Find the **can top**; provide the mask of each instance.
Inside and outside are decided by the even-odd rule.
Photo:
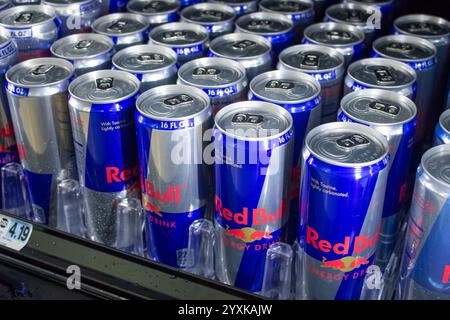
[[[403,61],[406,62],[413,62],[431,59],[431,58],[435,57],[437,49],[431,42],[414,36],[400,35],[391,35],[378,38],[373,44],[373,50],[379,55],[385,57]]]
[[[299,72],[286,70],[276,70],[274,71],[268,71],[257,76],[250,82],[250,89],[254,95],[261,99],[278,104],[298,104],[309,101],[319,96],[320,92],[320,84],[315,78],[307,74]]]
[[[352,3],[346,2],[344,3],[336,4],[331,6],[327,8],[325,12],[325,16],[332,21],[336,22],[345,23],[362,27],[366,26],[369,19],[375,13],[380,11],[377,7],[359,3]]]
[[[114,45],[113,41],[108,37],[104,35],[91,33],[81,33],[79,34],[70,35],[60,39],[53,43],[50,49],[53,55],[62,58],[72,60],[95,58],[96,57],[108,53],[113,49]]]
[[[448,36],[450,33],[450,22],[442,18],[436,16],[420,14],[410,14],[412,15],[407,15],[397,18],[394,22],[394,28],[398,31],[402,33],[418,36],[426,38],[436,38]]]
[[[63,6],[67,6],[73,4],[79,4],[86,3],[91,1],[93,0],[41,0],[41,4],[49,5],[57,7]]]
[[[46,23],[56,18],[56,14],[53,8],[48,6],[40,5],[26,5],[22,6],[18,6],[10,8],[0,12],[0,26],[19,28],[28,28],[28,27]]]
[[[336,70],[344,67],[344,57],[340,52],[333,48],[320,45],[306,44],[289,47],[282,51],[279,56],[280,63],[286,67],[293,70],[301,70],[310,73],[324,72],[329,71]]]
[[[318,126],[310,131],[307,136],[305,142],[306,147],[314,156],[327,163],[345,167],[364,166],[368,166],[379,162],[385,158],[388,152],[388,144],[386,138],[380,133],[374,129],[364,125],[354,123],[342,122],[333,122]]]
[[[308,0],[263,0],[259,2],[259,7],[264,11],[268,12],[272,12],[286,14],[297,14],[306,12],[314,9],[314,6],[312,2]]]
[[[449,135],[450,135],[450,108],[442,113],[439,119],[439,121],[440,125],[445,132]]]
[[[163,45],[171,47],[190,45],[201,44],[208,40],[209,35],[207,29],[202,26],[196,24],[190,23],[175,22],[173,23],[167,23],[159,26],[155,28],[150,32],[149,37],[152,42]]]
[[[308,26],[304,31],[304,37],[309,41],[313,43],[326,45],[341,46],[347,46],[361,44],[364,40],[365,36],[363,31],[357,27],[350,25],[341,23],[327,22],[321,22],[323,23],[318,23]]]
[[[271,52],[271,43],[264,37],[247,33],[231,33],[215,38],[210,44],[210,50],[214,55],[226,58],[235,59],[243,59],[256,58]]]
[[[176,120],[182,120],[193,117],[202,112],[210,107],[209,98],[202,90],[188,86],[182,85],[164,85],[149,90],[140,95],[136,103],[137,110],[146,117],[153,119],[166,121],[167,119]]]
[[[179,10],[180,6],[179,1],[175,0],[134,0],[128,2],[127,7],[127,11],[138,14],[145,15],[157,15],[167,13],[175,12]]]
[[[130,13],[113,13],[97,18],[92,24],[92,29],[97,33],[104,34],[110,36],[119,36],[131,34],[144,31],[149,28],[149,24],[145,18],[141,15]]]
[[[443,186],[447,191],[445,192],[450,192],[449,187],[450,189],[450,144],[444,144],[432,148],[425,152],[421,160],[421,166],[424,170],[434,181],[438,185]]]
[[[138,92],[140,85],[139,80],[133,75],[127,72],[118,70],[100,70],[84,74],[78,77],[70,84],[69,89],[70,95],[79,100],[90,103],[100,104],[115,103],[124,100],[133,96]]]
[[[396,88],[402,88],[413,85],[416,80],[416,72],[408,65],[402,62],[390,59],[380,58],[369,58],[365,59],[359,60],[351,64],[348,68],[347,74],[352,78],[361,84],[365,84],[382,89],[388,87],[393,89]]]
[[[206,24],[211,25],[224,23],[225,22],[235,20],[236,14],[233,8],[227,5],[222,4],[210,3],[200,3],[198,4],[192,5],[185,8],[181,11],[181,16],[184,21],[193,23]]]
[[[16,86],[28,88],[37,87],[43,87],[57,84],[61,82],[69,80],[73,74],[74,68],[72,64],[66,60],[58,58],[35,58],[37,59],[32,59],[19,63],[15,65],[7,71],[6,76],[7,81],[15,85]]]
[[[348,117],[360,123],[371,125],[380,125],[384,126],[399,125],[410,122],[415,118],[417,110],[413,101],[406,97],[398,93],[379,89],[368,89],[349,93],[341,101],[341,111]]]
[[[289,132],[292,128],[293,122],[292,117],[287,110],[275,104],[258,101],[244,101],[231,104],[221,109],[215,116],[215,126],[222,134],[236,139],[250,141],[260,141],[280,137]]]
[[[155,45],[150,45],[137,45],[125,48],[114,55],[112,61],[113,65],[118,69],[134,73],[141,73],[152,72],[157,70],[166,69],[176,64],[177,60],[177,54],[171,49],[166,47]]]
[[[214,58],[201,58],[190,61],[186,63],[179,69],[178,74],[179,79],[183,81],[186,84],[197,87],[220,88],[231,86],[247,80],[246,79],[246,72],[244,67],[238,62],[228,59],[212,57]]]
[[[264,12],[254,12],[242,16],[236,20],[235,24],[237,29],[241,31],[255,34],[272,35],[283,34],[293,29],[293,25],[292,21],[283,15],[278,13]]]

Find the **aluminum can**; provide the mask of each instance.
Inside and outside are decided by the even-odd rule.
[[[147,41],[149,24],[147,20],[141,15],[129,13],[114,13],[103,16],[95,20],[92,25],[92,29],[96,33],[105,35],[111,38],[115,44],[114,49],[118,51],[132,45],[143,44]]]
[[[322,114],[321,119],[321,123],[333,122],[336,121],[336,114],[338,109],[342,94],[343,81],[345,72],[344,59],[343,55],[335,49],[328,47],[317,45],[308,44],[304,45],[298,45],[290,47],[282,51],[279,57],[279,61],[277,67],[280,70],[291,70],[303,72],[316,78],[319,82],[321,86]]]
[[[309,131],[319,125],[321,121],[322,108],[320,96],[320,85],[316,79],[304,73],[287,70],[277,70],[264,73],[254,78],[250,84],[249,96],[249,100],[264,101],[276,104],[287,110],[291,115],[293,119],[294,134],[293,169],[291,177],[290,212],[287,240],[290,243],[294,241],[298,233],[298,227],[299,223],[298,214],[298,200],[301,171],[301,156],[304,140]]]
[[[175,84],[177,77],[177,69],[176,65],[177,61],[177,56],[175,52],[169,48],[155,45],[135,45],[122,50],[114,55],[112,61],[115,69],[126,71],[135,75],[140,81],[140,93],[141,93],[152,88],[168,84]]]
[[[365,35],[364,46],[364,53],[365,55],[369,54],[372,47],[372,43],[378,34],[376,27],[376,21],[374,17],[381,17],[381,13],[377,7],[356,3],[341,3],[329,7],[326,9],[324,21],[329,22],[342,23],[352,25],[362,29]]]
[[[435,89],[433,104],[437,106],[435,109],[433,120],[437,121],[442,108],[445,106],[446,98],[446,91],[450,82],[449,80],[450,64],[450,22],[444,19],[434,16],[418,14],[413,14],[400,17],[394,21],[394,33],[399,34],[404,34],[419,37],[427,40],[433,43],[437,49],[436,81],[437,85]]]
[[[33,4],[32,5],[36,4],[36,5],[40,4],[40,0],[12,0],[11,2],[13,7],[14,6],[29,5]]]
[[[415,37],[399,35],[380,37],[373,44],[373,56],[387,58],[399,61],[406,63],[415,70],[417,77],[417,90],[415,100],[417,108],[417,123],[415,140],[417,144],[421,144],[425,141],[427,136],[431,137],[432,132],[427,133],[427,125],[433,121],[432,114],[440,111],[435,111],[432,102],[435,87],[436,67],[436,47],[429,41]]]
[[[384,197],[386,189],[389,159],[388,152],[388,144],[386,138],[376,130],[360,124],[336,122],[322,125],[310,131],[306,139],[303,154],[303,167],[300,196],[300,231],[299,235],[300,253],[303,259],[302,272],[306,299],[335,300],[360,300],[367,268],[374,262],[380,232]]]
[[[308,26],[313,23],[315,18],[314,5],[311,0],[262,0],[259,4],[260,11],[265,12],[279,13],[284,15],[292,21],[294,25],[295,35],[295,40],[300,41],[303,35],[303,30]]]
[[[180,9],[180,5],[179,1],[175,0],[134,0],[127,3],[127,10],[132,13],[139,14],[145,17],[148,21],[150,25],[150,29],[162,24],[166,23],[175,22],[179,20],[178,10]]]
[[[258,9],[258,0],[207,0],[209,1],[207,2],[224,4],[230,6],[234,9],[236,14],[238,17],[245,14],[256,12]]]
[[[140,194],[137,153],[136,134],[134,119],[134,113],[135,97],[139,89],[139,80],[134,76],[126,72],[117,70],[101,70],[91,72],[76,78],[70,85],[69,90],[70,94],[69,105],[77,164],[80,182],[83,192],[86,209],[85,220],[88,235],[91,240],[110,245],[115,244],[116,228],[116,217],[113,209],[119,198],[138,198]]]
[[[341,107],[338,113],[338,120],[344,122],[352,122],[366,125],[380,132],[388,140],[390,161],[386,192],[384,200],[383,217],[377,251],[376,264],[384,271],[393,251],[407,205],[407,195],[411,160],[416,122],[416,107],[410,99],[397,93],[378,89],[368,89],[349,94],[342,99]]]
[[[5,165],[11,162],[18,162],[19,160],[16,141],[14,135],[13,125],[11,118],[10,109],[7,98],[6,87],[6,82],[5,75],[8,69],[16,63],[17,59],[17,47],[13,40],[4,38],[0,36],[0,169]],[[2,196],[3,194],[0,185],[0,207],[2,207]]]
[[[101,11],[101,15],[105,15],[113,13],[124,12],[126,11],[126,6],[128,2],[128,0],[101,0],[102,7]]]
[[[47,6],[37,5],[26,5],[24,6],[13,7],[0,12],[0,36],[13,39],[16,43],[18,47],[18,61],[24,61],[32,58],[45,57],[50,56],[50,47],[54,41],[58,38],[58,33],[60,26],[60,21],[53,9]]]
[[[5,10],[8,8],[12,7],[12,4],[11,0],[0,0],[0,11]]]
[[[181,21],[189,23],[199,24],[208,30],[210,39],[214,39],[215,37],[233,32],[234,28],[234,20],[236,16],[235,12],[232,7],[223,4],[207,3],[201,3],[184,8],[181,12]]]
[[[344,0],[344,2],[348,2],[358,4],[363,4],[377,7],[381,13],[381,20],[381,25],[383,32],[387,32],[391,28],[395,13],[395,5],[394,0]],[[376,16],[376,18],[380,18],[380,17]]]
[[[179,268],[188,267],[193,258],[188,249],[189,227],[194,220],[206,217],[208,202],[212,197],[209,167],[202,159],[203,151],[206,146],[202,141],[206,130],[210,130],[212,126],[211,109],[208,96],[199,89],[181,85],[167,85],[151,89],[140,96],[137,102],[136,120],[141,181],[142,199],[146,215],[147,245],[150,255],[160,262]],[[177,149],[188,156],[178,156]]]
[[[70,61],[74,67],[74,75],[78,76],[92,71],[111,68],[111,60],[114,50],[114,44],[110,37],[104,35],[91,33],[81,33],[83,34],[70,35],[54,42],[50,48],[53,56]]]
[[[433,146],[435,146],[443,144],[449,144],[450,142],[450,110],[447,110],[442,113],[436,126],[434,135]]]
[[[270,70],[272,66],[271,43],[265,38],[261,36],[244,33],[232,33],[214,39],[210,44],[208,56],[213,57],[227,58],[241,63],[244,67],[249,81],[257,75]]]
[[[245,72],[245,68],[239,63],[232,60],[221,58],[201,58],[187,63],[180,68],[178,72],[178,84],[182,84],[196,87],[204,91],[210,97],[213,114],[216,114],[220,109],[229,104],[240,101],[246,100],[247,96],[247,89],[248,81]]]
[[[415,70],[406,64],[395,60],[382,58],[367,58],[355,62],[350,65],[347,70],[347,74],[344,81],[344,95],[345,95],[353,91],[363,90],[369,88],[376,89],[380,89],[397,92],[415,101],[416,93],[416,82],[417,76]]]
[[[347,67],[350,63],[359,59],[362,57],[364,49],[364,42],[365,36],[363,31],[357,27],[351,25],[331,22],[325,22],[321,23],[318,23],[311,25],[305,29],[304,33],[303,44],[316,44],[331,47],[339,51],[345,57],[345,66]]]
[[[61,22],[61,26],[59,32],[59,37],[62,37],[73,34],[91,31],[91,25],[94,20],[100,16],[101,12],[101,0],[42,0],[40,4],[53,8]]]
[[[55,58],[36,58],[17,64],[6,72],[6,87],[20,159],[23,166],[33,212],[33,220],[53,227],[57,227],[56,196],[57,179],[64,173],[64,178],[76,178],[77,174],[69,112],[67,103],[68,99],[68,85],[73,73],[73,66],[66,60]]]
[[[285,228],[287,224],[289,200],[289,182],[291,173],[293,141],[293,133],[292,118],[287,110],[274,104],[258,101],[247,101],[229,105],[219,111],[215,118],[215,155],[216,159],[215,172],[216,191],[215,196],[215,223],[218,236],[218,263],[216,263],[216,273],[219,281],[253,292],[261,292],[267,250],[272,243],[283,241]]]
[[[450,239],[446,229],[450,223],[450,146],[446,144],[429,149],[423,156],[417,173],[412,202],[409,214],[409,219],[406,240],[400,272],[399,298],[405,300],[450,300],[450,294],[449,280],[450,274]]]
[[[185,8],[186,7],[197,4],[203,2],[203,0],[179,0],[181,5],[181,9]]]
[[[189,61],[205,56],[207,52],[208,40],[208,30],[202,26],[190,23],[175,22],[162,25],[152,30],[149,36],[149,43],[169,47],[177,53],[178,59],[178,64],[181,65]]]
[[[236,32],[249,33],[263,36],[271,42],[272,46],[273,62],[275,62],[280,52],[294,43],[294,35],[293,24],[291,20],[281,14],[265,12],[257,12],[244,15],[237,19],[235,24],[236,28]]]

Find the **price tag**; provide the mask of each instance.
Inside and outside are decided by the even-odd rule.
[[[18,251],[22,250],[28,242],[32,233],[33,228],[32,224],[31,224],[6,216],[0,214],[0,245],[4,246],[11,249]]]

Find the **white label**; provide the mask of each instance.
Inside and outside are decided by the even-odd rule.
[[[31,224],[6,216],[0,214],[0,245],[4,246],[10,249],[18,251],[22,250],[28,242],[32,233],[33,228],[32,224]]]

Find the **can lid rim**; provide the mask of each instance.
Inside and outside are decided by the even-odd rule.
[[[114,13],[99,17],[93,21],[91,26],[93,31],[96,33],[112,37],[121,37],[130,35],[146,31],[150,26],[149,22],[142,16],[138,14],[125,12],[121,12],[117,13]],[[143,27],[129,32],[121,33],[114,33],[108,32],[101,30],[97,29],[99,24],[113,16],[115,17],[124,16],[132,17],[144,25]]]
[[[156,44],[162,46],[173,48],[178,48],[189,47],[202,44],[208,41],[209,37],[209,34],[206,28],[200,25],[191,23],[179,22],[173,22],[171,23],[167,23],[157,27],[152,30],[149,34],[149,44]],[[196,42],[184,44],[172,44],[155,40],[152,36],[158,32],[163,28],[168,28],[166,27],[170,26],[176,24],[181,24],[188,25],[187,27],[192,29],[195,28],[198,30],[191,30],[194,31],[198,31],[199,34],[203,35],[202,39]],[[182,27],[184,26],[179,26]]]
[[[49,15],[50,18],[43,21],[37,22],[27,25],[14,26],[0,22],[0,27],[3,27],[10,30],[13,29],[29,29],[29,28],[38,26],[42,24],[48,23],[49,21],[53,21],[56,19],[60,20],[57,16],[56,12],[53,7],[34,4],[33,5],[19,6],[8,8],[0,13],[0,21],[3,16],[4,16],[8,15],[10,10],[11,10],[11,12],[15,10],[20,12],[25,11],[26,8],[30,8],[29,9],[34,7],[38,8],[38,11],[44,12]],[[51,12],[46,12],[46,11],[50,11]]]
[[[230,33],[216,38],[211,41],[209,49],[213,54],[218,56],[219,57],[228,59],[239,60],[246,60],[263,56],[271,53],[272,47],[271,43],[267,39],[260,35],[247,33]],[[226,55],[219,53],[213,49],[213,44],[217,43],[221,40],[223,40],[226,36],[227,38],[236,37],[235,35],[238,35],[241,34],[251,37],[249,38],[256,37],[260,39],[254,39],[261,42],[263,42],[267,46],[267,50],[263,53],[262,54],[244,57],[230,57]]]
[[[114,44],[110,37],[102,34],[90,33],[86,33],[82,34],[75,34],[64,37],[54,42],[50,48],[51,54],[59,58],[73,60],[81,60],[98,57],[98,56],[109,53],[114,47]],[[56,52],[56,44],[61,44],[64,42],[61,40],[68,41],[70,40],[63,40],[65,39],[74,38],[72,39],[81,38],[83,37],[92,38],[97,38],[95,39],[108,45],[108,49],[84,56],[73,56],[60,54]]]
[[[342,23],[351,25],[361,27],[365,30],[371,30],[376,31],[372,28],[367,26],[367,22],[362,21],[360,22],[350,22],[345,20],[341,20],[336,17],[333,17],[330,13],[332,9],[339,8],[343,8],[347,9],[356,8],[362,10],[366,10],[370,8],[371,10],[382,13],[381,12],[376,6],[376,4],[365,4],[357,2],[344,2],[342,3],[338,3],[328,7],[325,12],[325,17],[331,20],[331,22]],[[366,28],[363,27],[366,26]]]
[[[314,5],[309,1],[299,0],[295,0],[293,1],[304,3],[309,5],[309,8],[299,11],[293,11],[285,12],[273,10],[266,7],[263,5],[264,0],[259,2],[259,8],[264,11],[262,12],[279,13],[285,15],[293,15],[303,13],[314,10]]]
[[[374,52],[384,58],[401,61],[402,62],[414,62],[425,61],[436,58],[437,53],[437,49],[435,45],[429,41],[421,38],[408,35],[390,35],[384,36],[379,38],[374,41],[372,47]],[[397,58],[393,58],[386,54],[379,51],[378,44],[382,42],[388,41],[395,38],[400,39],[410,40],[428,47],[433,53],[431,56],[424,58],[417,59]]]
[[[450,184],[443,181],[434,176],[427,168],[427,166],[425,166],[425,162],[434,155],[438,153],[445,152],[449,153],[450,151],[450,144],[442,144],[444,145],[439,145],[431,148],[424,153],[421,159],[420,166],[424,171],[434,182],[438,183],[442,186],[443,186],[450,191]]]
[[[281,13],[263,12],[254,12],[243,15],[238,18],[237,18],[235,22],[235,26],[236,30],[237,30],[244,33],[248,33],[258,35],[276,35],[285,34],[290,32],[294,29],[294,25],[292,21],[282,14]],[[282,21],[287,23],[290,27],[286,29],[281,31],[275,32],[266,32],[260,33],[248,30],[243,28],[238,24],[239,20],[244,20],[244,18],[250,17],[251,19],[251,16],[257,16],[255,15],[261,16],[268,15],[272,15],[276,17],[278,19]]]
[[[322,22],[314,24],[313,24],[307,27],[304,31],[304,38],[313,43],[313,44],[322,45],[327,45],[311,38],[307,33],[308,29],[317,28],[321,27],[337,25],[338,26],[343,26],[343,27],[348,29],[352,29],[351,31],[358,35],[358,40],[353,42],[342,44],[327,44],[335,48],[344,48],[346,47],[358,45],[363,43],[365,39],[365,35],[363,31],[364,30],[362,30],[356,26],[348,24],[332,22]]]
[[[190,6],[187,7],[181,10],[180,15],[181,19],[186,22],[191,23],[203,25],[218,25],[225,24],[225,23],[233,21],[236,17],[236,13],[234,9],[228,5],[219,3],[215,3],[205,2],[204,3],[200,3]],[[221,6],[224,12],[228,13],[232,15],[231,17],[225,20],[214,22],[205,22],[189,19],[191,18],[185,17],[185,15],[188,11],[189,10],[194,10],[197,5],[197,7],[204,6],[208,6],[212,5]]]
[[[141,0],[134,0],[128,2],[126,8],[128,12],[145,16],[156,16],[169,13],[176,12],[180,9],[180,5],[179,1],[166,1],[176,5],[176,7],[170,10],[163,11],[157,12],[147,12],[139,11],[130,7],[132,3],[143,2],[147,2],[149,1]]]
[[[449,118],[450,118],[450,109],[447,109],[440,115],[439,120],[439,124],[446,134],[447,133],[450,137],[450,128],[446,128],[446,127],[442,125],[444,119]]]
[[[422,38],[431,39],[437,39],[450,36],[450,22],[443,18],[436,16],[425,14],[409,14],[397,18],[393,23],[393,26],[396,31],[405,34]],[[440,35],[422,35],[418,36],[415,34],[399,28],[397,23],[401,23],[404,20],[411,20],[411,19],[430,20],[432,19],[435,24],[441,25],[445,25],[447,28],[447,33]]]

